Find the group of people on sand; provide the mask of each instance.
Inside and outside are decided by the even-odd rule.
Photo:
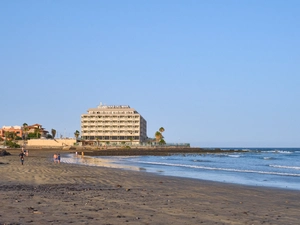
[[[60,154],[55,153],[53,157],[54,163],[60,163]]]
[[[27,157],[29,153],[30,152],[22,147],[21,152],[19,155],[21,163],[21,165],[24,165],[24,158],[26,155]]]

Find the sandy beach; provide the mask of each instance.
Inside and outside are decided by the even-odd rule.
[[[56,150],[30,150],[22,167],[18,155],[21,150],[8,150],[12,155],[0,157],[0,224],[98,224],[109,225],[132,224],[170,224],[174,225],[191,224],[286,224],[299,224],[300,218],[300,192],[287,190],[243,186],[189,179],[161,176],[143,172],[109,168],[60,163],[53,163],[52,158]],[[67,152],[61,152],[62,157]]]

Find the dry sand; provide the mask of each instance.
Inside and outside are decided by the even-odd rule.
[[[107,224],[115,225],[124,224],[147,224],[160,225],[207,224],[300,224],[300,192],[287,190],[251,187],[188,179],[160,176],[147,173],[100,167],[94,167],[64,163],[56,164],[52,163],[53,150],[32,150],[26,159],[23,167],[18,158],[19,150],[9,150],[11,156],[0,157],[0,198],[0,224]]]

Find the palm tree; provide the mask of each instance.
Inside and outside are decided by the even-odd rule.
[[[17,136],[15,132],[10,132],[10,136],[13,141],[15,141],[15,140]]]
[[[4,132],[5,140],[5,145],[6,147],[8,136],[9,138],[9,132],[7,131]]]
[[[77,129],[74,133],[74,135],[76,139],[77,140],[80,134],[80,133]]]
[[[130,137],[129,139],[131,143],[132,146],[133,138],[133,137]]]
[[[23,123],[23,130],[24,134],[22,135],[24,140],[26,141],[28,134],[28,124],[27,123]]]
[[[161,139],[159,142],[160,145],[165,145],[166,143],[164,139]]]
[[[162,135],[161,139],[164,139],[164,136],[162,134],[165,130],[162,126],[161,128],[160,126],[159,131],[161,134]]]
[[[54,140],[55,139],[56,131],[55,129],[51,129],[51,133]]]
[[[162,133],[166,130],[162,127],[158,129],[160,130],[159,131]]]
[[[162,135],[161,132],[157,131],[155,134],[156,143],[157,142],[158,142],[162,139]]]
[[[165,130],[162,126],[161,128],[160,126],[159,131],[156,132],[155,135],[156,142],[162,145],[166,144],[166,143],[162,134]]]
[[[35,131],[34,130],[35,133],[37,138],[39,138],[41,130],[40,126],[38,126],[34,129]]]

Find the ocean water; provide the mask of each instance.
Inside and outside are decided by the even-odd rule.
[[[71,155],[61,162],[85,164],[93,166],[104,166],[135,170],[163,175],[198,179],[245,185],[269,187],[298,190],[300,190],[300,148],[253,148],[246,149],[242,152],[197,154],[179,154],[168,156],[132,156],[94,157],[83,157],[79,156],[75,157]]]

